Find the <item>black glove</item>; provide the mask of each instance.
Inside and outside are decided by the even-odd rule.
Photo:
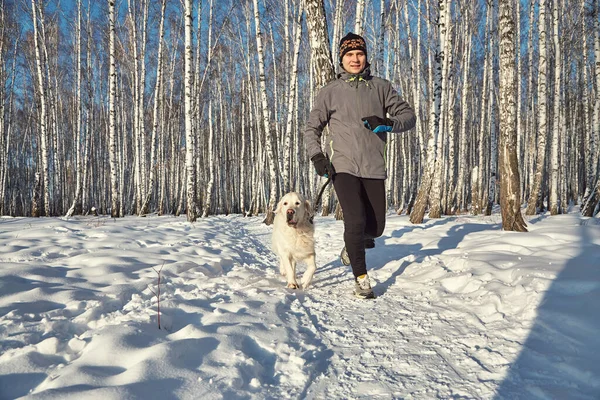
[[[335,169],[326,155],[322,153],[318,153],[310,159],[313,163],[317,173],[319,176],[323,176],[327,178],[332,177],[335,173]]]
[[[364,117],[360,120],[362,120],[366,128],[376,133],[385,132],[391,132],[393,127],[393,121],[388,118],[381,118],[377,116],[373,115],[374,116]]]

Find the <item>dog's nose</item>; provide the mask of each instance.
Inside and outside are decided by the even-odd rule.
[[[287,221],[289,221],[293,219],[295,212],[293,209],[288,209],[286,212]]]

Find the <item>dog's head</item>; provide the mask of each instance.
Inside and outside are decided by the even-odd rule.
[[[301,194],[294,192],[290,192],[283,196],[277,205],[276,214],[281,214],[285,219],[289,227],[296,227],[298,223],[306,222],[312,214],[312,209],[309,201],[304,198]]]

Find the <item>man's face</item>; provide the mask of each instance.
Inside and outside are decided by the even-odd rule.
[[[363,71],[366,65],[366,57],[365,53],[361,50],[353,50],[347,52],[342,59],[342,65],[345,71],[351,74],[357,74]]]

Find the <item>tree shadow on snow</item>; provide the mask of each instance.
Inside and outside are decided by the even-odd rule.
[[[46,379],[47,375],[43,373],[37,373],[34,372],[30,373],[13,373],[2,375],[0,375],[0,400],[15,399],[26,395],[33,389]]]
[[[495,399],[600,399],[600,245],[593,243],[593,236],[598,231],[592,226],[580,226],[580,253],[568,262],[547,291],[537,310],[537,316],[519,355],[509,368],[506,376],[497,389]]]
[[[367,250],[367,254],[376,252],[381,254],[381,250],[385,248],[383,256],[390,256],[385,263],[394,260],[396,260],[414,253],[406,253],[407,246],[398,244],[394,245],[386,245],[382,242],[387,238],[399,238],[418,229],[420,230],[427,229],[431,227],[445,224],[451,221],[453,217],[442,219],[430,224],[408,225],[394,231],[389,235],[384,235],[375,239],[376,245],[375,250]],[[343,267],[337,276],[343,276],[352,271],[350,266],[344,266],[341,262],[339,258],[338,258],[318,268],[318,272],[324,272],[336,268]],[[370,256],[367,261],[368,268],[370,271],[371,259]],[[341,247],[339,250],[334,250],[341,252]]]
[[[456,249],[468,234],[484,231],[493,230],[500,230],[500,225],[468,223],[453,226],[448,231],[448,235],[440,239],[436,248],[423,249],[421,244],[404,244],[380,245],[377,241],[385,240],[387,238],[399,238],[408,233],[420,228],[425,230],[431,227],[443,225],[454,220],[458,217],[450,217],[425,226],[420,225],[408,226],[402,228],[394,231],[388,236],[384,236],[380,239],[376,240],[377,246],[375,250],[379,247],[380,251],[373,251],[368,255],[367,264],[373,267],[367,269],[375,271],[384,269],[391,262],[405,258],[412,255],[414,259],[402,261],[385,281],[377,283],[377,295],[383,295],[395,282],[397,277],[403,273],[410,264],[423,262],[428,257],[440,255],[447,249]]]

